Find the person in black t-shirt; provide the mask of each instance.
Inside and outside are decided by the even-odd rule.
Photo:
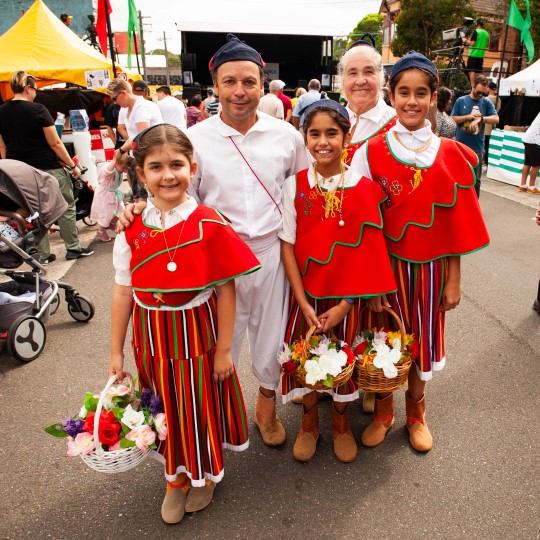
[[[0,107],[0,156],[4,159],[18,160],[50,174],[58,180],[60,189],[68,205],[68,209],[59,220],[60,232],[66,248],[66,259],[75,259],[92,254],[94,250],[80,247],[76,224],[76,214],[72,180],[58,160],[64,162],[75,179],[81,176],[81,171],[69,155],[57,132],[51,115],[43,105],[34,102],[37,91],[36,78],[23,71],[18,71],[11,76],[10,85],[15,97]],[[57,258],[50,253],[49,236],[45,235],[38,248],[40,262],[45,265]]]

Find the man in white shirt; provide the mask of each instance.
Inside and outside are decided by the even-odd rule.
[[[158,99],[157,105],[160,110],[164,122],[174,125],[180,129],[185,130],[187,127],[186,109],[182,100],[172,97],[170,86],[160,86],[156,91]]]
[[[258,110],[276,118],[283,120],[284,118],[284,109],[282,101],[279,99],[278,94],[280,93],[281,89],[280,81],[276,80],[272,80],[269,84],[269,92],[260,99]]]

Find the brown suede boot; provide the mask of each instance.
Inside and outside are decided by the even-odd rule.
[[[411,446],[416,450],[420,452],[425,452],[430,451],[433,445],[432,436],[425,421],[425,397],[418,401],[413,400],[408,391],[405,393],[406,403],[407,427],[409,431],[409,437]]]
[[[363,407],[363,411],[366,413],[372,414],[374,411],[376,395],[376,393],[370,392],[364,392],[363,397],[362,405]]]
[[[304,462],[310,461],[313,457],[315,453],[320,431],[319,430],[318,408],[318,404],[314,404],[309,411],[306,411],[305,406],[303,406],[302,420],[301,427],[293,447],[292,452],[294,458],[299,461]]]
[[[374,447],[382,443],[388,431],[394,424],[394,409],[393,394],[391,394],[383,399],[376,398],[373,419],[371,424],[366,427],[362,434],[361,441],[364,446],[369,447]]]
[[[276,414],[276,403],[275,399],[270,399],[266,397],[259,391],[258,399],[256,407],[255,418],[255,424],[259,429],[264,443],[269,446],[278,446],[284,443],[286,438],[286,433],[284,428]]]
[[[338,412],[334,404],[332,411],[332,435],[334,446],[334,452],[339,461],[346,463],[352,462],[356,459],[358,452],[357,445],[350,428],[349,419],[349,410],[348,406],[342,414]]]

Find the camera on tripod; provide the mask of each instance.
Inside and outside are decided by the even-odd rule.
[[[461,47],[463,44],[463,40],[468,37],[471,33],[470,26],[474,23],[474,19],[470,17],[464,17],[462,21],[462,26],[443,31],[442,34],[442,38],[445,44],[449,47],[454,48]]]

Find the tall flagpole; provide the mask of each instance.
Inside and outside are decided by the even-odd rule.
[[[114,78],[116,78],[117,74],[114,55],[114,50],[112,32],[111,27],[110,16],[108,8],[108,0],[101,0],[105,6],[105,11],[107,31],[109,43],[110,56],[111,58],[113,73]]]

